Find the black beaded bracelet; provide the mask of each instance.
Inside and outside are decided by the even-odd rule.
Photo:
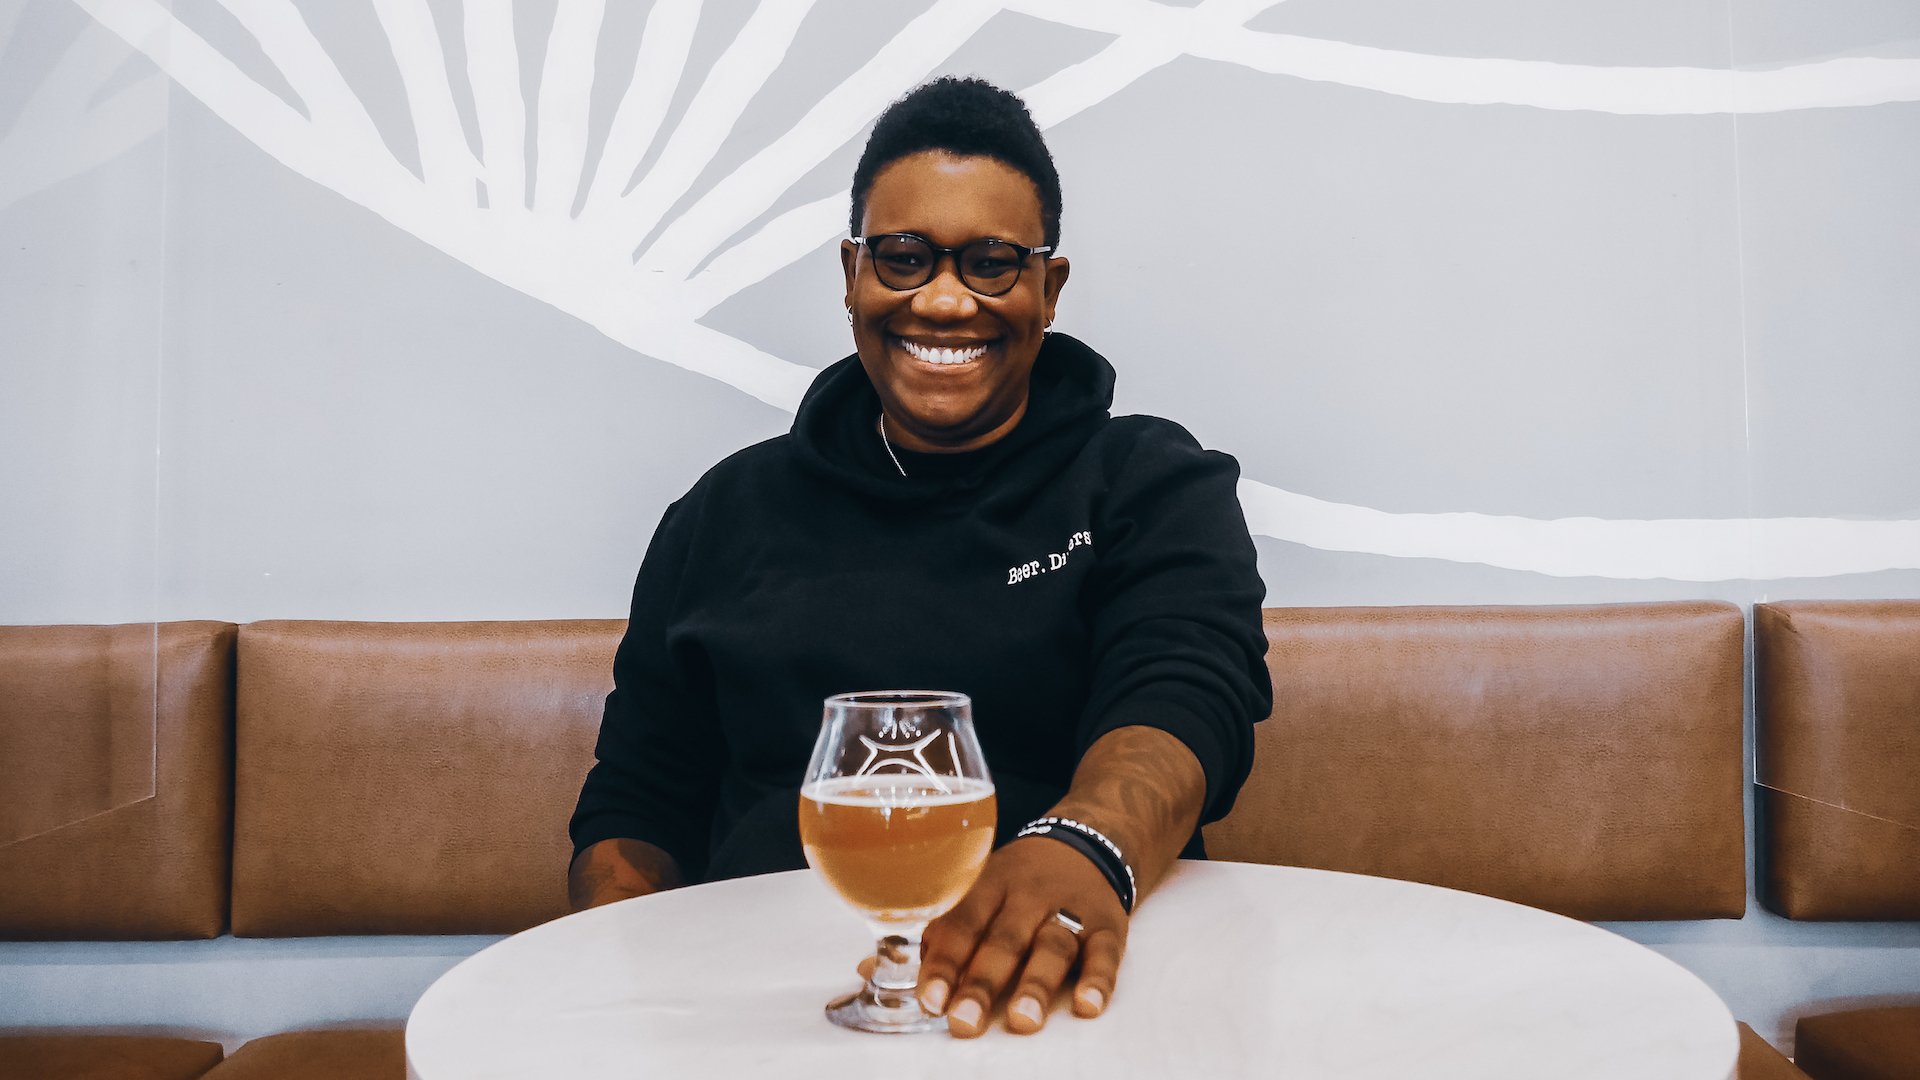
[[[1100,870],[1116,893],[1125,912],[1131,914],[1135,898],[1134,873],[1115,844],[1098,830],[1074,819],[1057,817],[1043,817],[1028,824],[1016,834],[1016,839],[1031,836],[1043,836],[1060,841],[1082,853]]]

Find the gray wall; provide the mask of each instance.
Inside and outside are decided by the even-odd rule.
[[[1270,604],[1535,603],[1920,595],[1920,196],[1920,8],[1905,0],[1461,0],[1013,3],[612,3],[519,0],[493,22],[477,0],[385,5],[297,0],[290,9],[206,0],[0,0],[0,566],[0,621],[17,623],[209,618],[434,619],[619,616],[657,515],[713,461],[784,428],[808,373],[849,351],[833,247],[864,126],[886,101],[932,72],[975,72],[1025,92],[1045,124],[1066,185],[1064,248],[1076,269],[1057,324],[1107,352],[1121,372],[1118,409],[1168,415],[1241,461]],[[1920,993],[1920,926],[1789,925],[1756,909],[1742,922],[1619,927],[1690,965],[1776,1042],[1800,1008]],[[249,993],[204,987],[193,962],[154,958],[183,993],[58,1013],[1,992],[0,1024],[69,1018],[219,1024]],[[126,946],[0,950],[0,978],[70,1007]],[[391,1013],[406,971],[322,1011]],[[289,947],[238,969],[314,961]]]

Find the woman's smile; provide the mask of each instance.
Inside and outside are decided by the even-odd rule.
[[[926,344],[906,338],[895,336],[890,340],[914,359],[938,367],[961,367],[982,359],[987,355],[988,345],[984,343],[958,344]]]

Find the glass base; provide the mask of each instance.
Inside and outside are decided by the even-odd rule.
[[[860,1031],[885,1034],[911,1034],[947,1031],[946,1018],[928,1014],[909,993],[899,1004],[886,1004],[871,996],[870,989],[860,991],[835,1000],[826,1005],[826,1017],[836,1025]]]

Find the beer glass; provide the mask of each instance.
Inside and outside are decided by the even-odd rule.
[[[921,936],[927,923],[951,908],[977,879],[993,842],[996,813],[995,792],[972,726],[970,698],[963,694],[934,691],[873,691],[837,695],[826,700],[821,727],[802,788],[799,810],[801,838],[809,864],[866,920],[878,942],[874,972],[862,990],[829,1003],[825,1012],[835,1024],[868,1032],[909,1033],[944,1029],[944,1020],[925,1014],[913,993],[918,975]]]

